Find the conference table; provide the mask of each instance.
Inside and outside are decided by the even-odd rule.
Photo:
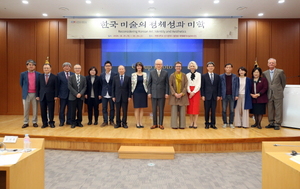
[[[4,165],[0,166],[0,188],[13,189],[44,189],[44,139],[40,138],[31,138],[31,148],[34,149],[30,152],[24,152],[16,164]],[[12,149],[18,150],[23,148],[23,138],[18,138],[16,143],[6,143],[6,148],[8,152]],[[15,152],[9,152],[1,154],[4,155],[12,154]],[[4,138],[0,138],[0,142],[2,142]],[[14,153],[20,153],[19,151]]]
[[[262,145],[262,189],[300,189],[300,162],[298,163],[290,159],[292,157],[291,153],[292,149],[300,154],[300,142],[263,142]]]

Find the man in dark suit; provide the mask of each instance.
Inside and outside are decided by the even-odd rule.
[[[151,126],[151,130],[152,129],[159,127],[160,129],[164,129],[163,122],[164,115],[165,99],[169,97],[169,81],[168,72],[164,70],[162,70],[163,65],[163,61],[161,59],[157,59],[155,62],[155,69],[151,71],[149,75],[148,88],[148,98],[151,98],[152,104],[153,124],[153,126]],[[159,122],[157,122],[157,109],[159,109]]]
[[[72,122],[71,124],[71,128],[75,128],[76,126],[83,127],[82,122],[82,111],[84,96],[87,86],[86,81],[86,77],[81,75],[80,76],[81,71],[81,67],[78,63],[74,66],[74,70],[75,74],[71,76],[70,77],[68,81],[68,87],[70,91],[69,94],[69,99],[71,106],[71,118]],[[77,113],[77,117],[76,119],[76,115]]]
[[[122,64],[118,67],[118,71],[119,75],[118,75],[113,78],[112,91],[112,98],[116,105],[116,125],[113,127],[117,128],[121,127],[122,124],[123,128],[128,128],[127,121],[128,102],[131,100],[131,77],[125,75],[125,68]],[[123,117],[121,122],[120,115],[120,111],[122,107]]]
[[[29,126],[29,115],[30,103],[32,103],[32,104],[33,118],[32,116],[33,127],[38,127],[37,120],[37,112],[38,102],[36,99],[36,93],[37,81],[40,74],[39,72],[35,71],[36,67],[36,62],[33,60],[29,59],[26,63],[27,71],[21,73],[20,76],[20,84],[22,88],[22,95],[24,114],[24,119],[22,128],[25,128]]]
[[[268,89],[268,113],[269,125],[265,127],[268,128],[274,128],[274,130],[279,130],[282,122],[283,108],[284,89],[286,84],[286,77],[283,70],[281,69],[277,69],[276,66],[276,59],[272,58],[268,59],[268,64],[269,70],[263,72],[264,77],[267,79],[269,88]]]
[[[108,110],[108,103],[110,108],[109,121],[110,125],[115,125],[114,120],[115,109],[114,108],[114,103],[112,99],[112,85],[114,76],[118,75],[117,74],[117,73],[111,71],[112,69],[112,64],[110,61],[106,61],[104,65],[105,71],[100,76],[101,93],[100,93],[102,101],[102,107],[103,119],[103,123],[100,125],[103,127],[107,125],[108,125],[108,113],[107,108]]]
[[[58,94],[58,85],[57,76],[51,73],[51,65],[49,64],[44,64],[43,68],[44,74],[41,74],[38,79],[36,98],[36,99],[40,101],[41,111],[42,122],[43,122],[42,128],[44,128],[48,127],[48,123],[50,123],[49,124],[51,128],[55,128],[54,121],[54,115],[55,101],[57,100]],[[49,117],[49,121],[48,121],[47,114],[47,109],[48,111]]]
[[[71,65],[69,62],[65,62],[62,66],[63,67],[63,71],[58,73],[57,75],[58,79],[58,96],[60,100],[60,104],[59,119],[60,123],[59,126],[63,126],[65,122],[66,119],[66,125],[71,125],[71,116],[70,106],[68,98],[69,97],[68,80],[71,75],[74,75],[74,73],[70,71],[71,67]],[[67,116],[65,116],[65,110],[67,106]]]
[[[214,128],[212,129],[217,129],[216,125],[215,127],[216,121],[216,117],[215,113],[216,111],[217,101],[221,99],[221,84],[219,75],[213,73],[215,66],[214,62],[209,62],[208,61],[207,66],[208,73],[202,75],[201,82],[201,92],[202,100],[204,101],[205,115],[205,129],[209,129],[209,127]],[[209,114],[210,116],[210,122],[209,119]]]

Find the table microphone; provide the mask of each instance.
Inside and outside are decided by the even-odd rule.
[[[274,144],[274,146],[283,146],[296,147],[300,147],[300,145],[286,145]]]

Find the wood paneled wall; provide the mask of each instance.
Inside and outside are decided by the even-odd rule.
[[[37,70],[41,72],[44,62],[48,56],[52,67],[52,72],[56,73],[62,70],[61,65],[66,61],[72,63],[73,65],[78,63],[82,65],[82,72],[86,75],[89,68],[94,65],[101,72],[101,40],[97,39],[90,39],[86,40],[78,39],[67,39],[67,19],[53,19],[49,20],[35,19],[0,19],[0,53],[2,73],[0,75],[0,81],[2,88],[0,91],[0,114],[22,114],[21,89],[19,85],[19,79],[20,73],[26,70],[26,60],[33,59],[37,61]],[[267,70],[267,62],[268,58],[272,57],[277,59],[277,67],[285,70],[288,84],[300,84],[300,67],[299,63],[300,43],[300,19],[239,19],[239,39],[235,40],[204,40],[204,67],[203,72],[206,74],[205,63],[213,60],[216,64],[216,73],[223,73],[225,64],[231,62],[234,66],[234,73],[241,66],[248,68],[248,76],[250,75],[256,58],[260,66],[263,70]],[[166,112],[169,113],[170,109],[166,102]],[[133,112],[132,106],[129,106],[129,112]],[[152,109],[147,107],[146,112]],[[220,114],[220,105],[218,111]],[[200,114],[203,114],[202,109]]]

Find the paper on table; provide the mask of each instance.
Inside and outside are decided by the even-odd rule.
[[[16,154],[0,155],[0,166],[15,164],[16,164],[22,155],[22,153],[16,153]]]
[[[300,155],[297,155],[290,158],[290,159],[299,164],[300,164]]]

